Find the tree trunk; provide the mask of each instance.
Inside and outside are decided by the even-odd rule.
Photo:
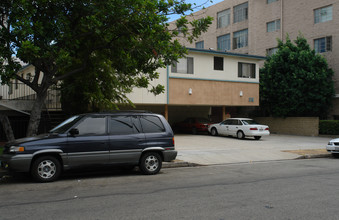
[[[3,114],[0,114],[0,121],[2,125],[8,141],[13,141],[15,138],[13,132],[8,116]]]
[[[37,135],[40,122],[41,118],[42,109],[44,105],[44,102],[47,96],[47,89],[37,93],[37,98],[35,101],[32,109],[30,118],[26,135],[29,136],[33,136]]]

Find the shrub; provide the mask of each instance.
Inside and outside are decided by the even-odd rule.
[[[319,134],[331,135],[335,135],[339,134],[339,120],[320,120],[319,123]]]

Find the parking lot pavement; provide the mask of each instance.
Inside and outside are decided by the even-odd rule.
[[[205,165],[210,165],[234,163],[248,163],[261,161],[280,160],[316,157],[326,157],[330,156],[325,149],[328,141],[333,138],[325,137],[315,137],[271,134],[257,141],[251,138],[241,140],[230,137],[216,137],[208,135],[189,135],[179,134],[175,136],[175,145],[178,152],[176,163],[181,163]]]

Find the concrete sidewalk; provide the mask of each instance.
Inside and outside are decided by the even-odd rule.
[[[326,145],[333,137],[314,137],[304,136],[282,135],[272,134],[257,141],[251,138],[241,140],[229,137],[216,137],[208,135],[186,135],[180,134],[175,136],[175,145],[178,152],[177,160],[173,162],[164,164],[164,167],[191,166],[196,164],[201,165],[232,164],[230,163],[248,163],[262,161],[280,160],[304,158],[323,157],[328,157],[332,156],[326,151]]]

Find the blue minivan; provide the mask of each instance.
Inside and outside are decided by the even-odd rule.
[[[156,174],[160,171],[163,161],[169,162],[175,159],[177,155],[174,145],[174,137],[172,129],[166,120],[162,115],[146,112],[127,111],[123,112],[118,111],[113,113],[93,113],[73,116],[62,123],[53,129],[47,134],[19,139],[8,143],[4,146],[3,153],[0,157],[2,167],[10,171],[17,172],[29,172],[36,181],[41,182],[48,182],[55,181],[64,170],[80,167],[102,165],[123,165],[131,167],[138,166],[142,173],[149,175]]]

